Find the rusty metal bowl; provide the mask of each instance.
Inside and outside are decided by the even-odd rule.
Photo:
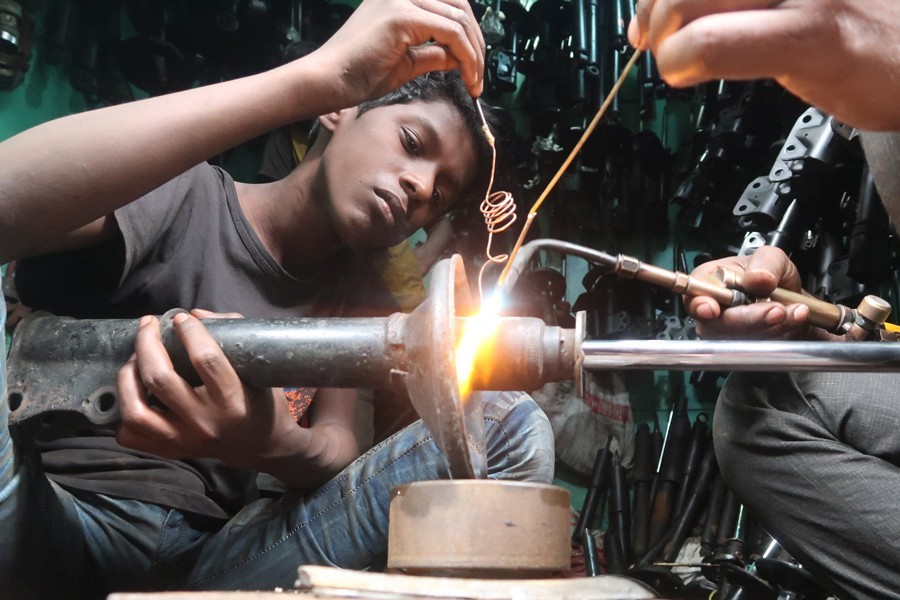
[[[526,482],[487,480],[446,480],[418,482],[394,487],[390,510],[388,553],[388,567],[403,570],[409,573],[469,577],[543,577],[570,567],[571,549],[569,539],[570,493],[559,486]]]

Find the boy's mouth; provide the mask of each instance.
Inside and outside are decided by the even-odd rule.
[[[380,211],[388,228],[393,230],[397,230],[401,229],[405,218],[405,210],[399,197],[391,191],[383,188],[375,188],[374,191],[376,196],[381,200],[380,205]]]

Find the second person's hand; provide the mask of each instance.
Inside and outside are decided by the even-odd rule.
[[[785,306],[776,302],[761,302],[726,308],[721,307],[715,299],[704,296],[684,296],[684,302],[689,312],[697,321],[697,334],[703,339],[794,339],[808,337],[810,328],[806,323],[809,315],[809,307],[799,304]],[[712,278],[717,269],[725,267],[741,277],[743,291],[756,297],[765,298],[777,287],[796,292],[800,292],[800,278],[795,266],[780,249],[764,246],[749,256],[731,257],[705,263],[694,270],[690,276],[705,280]]]
[[[686,87],[717,79],[737,80],[774,79],[805,101],[855,127],[873,130],[895,130],[900,128],[900,111],[896,111],[896,99],[900,93],[900,81],[886,75],[900,71],[900,3],[893,0],[685,0],[638,0],[635,19],[629,24],[629,41],[636,47],[650,50],[654,55],[661,75],[671,86]]]

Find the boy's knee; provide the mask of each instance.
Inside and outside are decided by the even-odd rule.
[[[487,446],[489,477],[499,479],[508,479],[548,483],[552,482],[555,458],[553,433],[546,415],[529,394],[522,392],[486,392],[484,400],[485,434]]]

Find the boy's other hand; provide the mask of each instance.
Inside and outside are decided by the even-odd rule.
[[[684,296],[684,302],[689,312],[697,321],[697,335],[705,339],[791,339],[805,337],[808,333],[807,321],[810,311],[805,305],[799,304],[786,306],[779,303],[765,301],[736,307],[722,308],[714,298],[703,296]],[[714,278],[717,268],[726,268],[740,276],[744,292],[760,298],[766,298],[777,286],[795,292],[800,292],[800,278],[796,268],[784,252],[777,248],[764,246],[759,248],[750,256],[730,257],[702,264],[691,273],[692,277],[707,280]]]
[[[467,88],[473,96],[480,96],[483,88],[483,78],[485,46],[479,24],[466,0],[364,0],[345,23],[314,55],[333,68],[335,77],[340,78],[343,106],[353,106],[365,100],[378,98],[420,75],[430,71],[458,69]]]

